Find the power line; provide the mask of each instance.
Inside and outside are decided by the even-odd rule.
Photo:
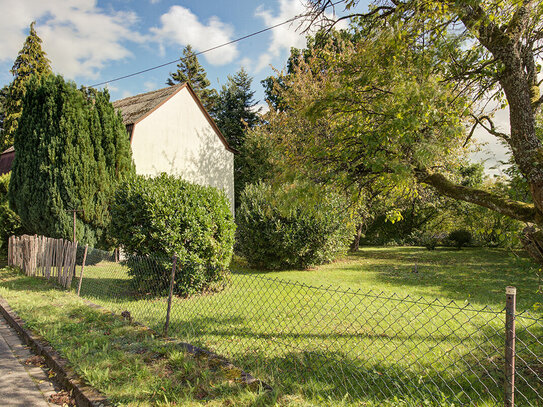
[[[196,56],[233,44],[249,38],[260,34],[278,27],[292,22],[302,17],[303,16],[296,16],[288,20],[247,35],[225,43],[212,47],[194,54]],[[89,87],[95,87],[113,82],[135,76],[170,65],[186,58],[179,58],[177,59],[139,71],[125,75],[106,81],[91,85]]]
[[[263,29],[227,42],[207,49],[196,53],[193,55],[198,56],[217,49],[236,43],[249,38],[274,29],[278,27],[295,21],[305,16],[302,14],[285,21]],[[158,65],[139,71],[129,74],[125,75],[109,80],[88,86],[90,87],[95,87],[135,76],[154,70],[176,63],[185,59],[186,58],[178,58],[178,59],[171,61]],[[326,8],[335,6],[343,0],[339,0],[335,2],[330,4]]]

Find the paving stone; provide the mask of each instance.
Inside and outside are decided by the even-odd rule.
[[[13,335],[5,320],[0,315],[0,398],[2,407],[49,407],[45,397],[38,387],[36,382],[29,374],[25,367],[14,353],[13,349],[25,350],[21,342],[17,337]],[[13,348],[7,343],[13,344]]]

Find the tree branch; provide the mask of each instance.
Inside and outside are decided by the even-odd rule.
[[[520,221],[532,223],[539,223],[542,219],[542,214],[538,212],[534,205],[521,202],[498,196],[485,191],[458,185],[450,181],[442,174],[434,173],[429,173],[423,170],[416,171],[417,180],[422,183],[434,187],[438,192],[451,198],[468,202],[487,208]]]
[[[478,117],[472,114],[471,116],[476,121],[470,132],[463,146],[464,148],[472,137],[477,126],[479,125],[485,129],[489,133],[508,142],[510,137],[507,134],[497,131],[493,122],[489,116],[484,116]],[[486,126],[483,121],[487,121],[490,127]]]

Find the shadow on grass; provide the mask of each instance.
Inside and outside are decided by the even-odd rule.
[[[417,355],[416,344],[405,343],[408,338],[396,337],[384,341],[383,345],[393,342],[405,350],[405,360],[388,359],[373,346],[356,355],[323,347],[310,351],[315,343],[296,340],[315,338],[314,334],[264,333],[249,329],[243,317],[226,318],[208,317],[204,318],[192,318],[189,322],[172,324],[172,332],[191,341],[200,346],[211,346],[213,351],[230,357],[238,364],[256,376],[266,380],[286,394],[301,395],[312,400],[327,400],[371,403],[378,405],[397,399],[414,406],[426,405],[443,406],[453,403],[467,404],[487,402],[494,404],[501,400],[503,385],[503,362],[500,358],[503,338],[495,336],[496,332],[489,327],[484,328],[483,336],[494,340],[487,343],[473,344],[473,348],[463,352],[445,361],[444,365],[437,366],[432,362],[425,359],[425,355]],[[438,339],[429,335],[426,339],[448,347],[450,343],[446,337]],[[522,390],[533,400],[536,396],[525,385]],[[250,349],[253,345],[263,344],[265,349]],[[244,324],[245,328],[228,328],[234,324]],[[238,341],[251,338],[254,342]],[[441,346],[436,346],[436,350],[441,350]]]
[[[534,303],[543,302],[543,296],[536,294],[538,287],[537,266],[521,252],[514,252],[503,249],[481,248],[464,248],[460,250],[449,248],[440,248],[433,250],[415,247],[362,247],[358,252],[350,254],[329,265],[321,266],[317,270],[272,272],[276,277],[289,279],[293,278],[315,286],[332,284],[352,288],[371,286],[374,281],[377,292],[384,288],[389,292],[400,291],[425,296],[431,295],[455,300],[461,303],[467,301],[477,304],[502,309],[505,303],[505,286],[512,285],[517,287],[517,309],[533,309]],[[266,275],[271,272],[251,269],[242,261],[234,264],[234,274],[255,275]],[[338,276],[345,278],[343,283]]]

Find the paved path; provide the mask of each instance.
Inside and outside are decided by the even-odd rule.
[[[48,407],[53,405],[46,402],[46,397],[55,392],[52,384],[49,380],[43,368],[23,365],[26,360],[33,355],[23,344],[20,338],[15,332],[7,323],[4,318],[0,315],[0,405],[3,407]]]

